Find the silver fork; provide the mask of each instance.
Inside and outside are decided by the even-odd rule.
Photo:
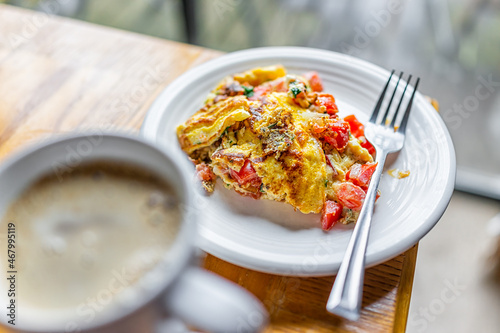
[[[372,176],[362,208],[342,262],[340,267],[327,303],[327,311],[351,320],[358,320],[360,315],[365,265],[365,256],[377,190],[387,155],[399,151],[404,147],[405,133],[413,101],[420,79],[417,78],[414,89],[399,126],[396,126],[399,110],[412,77],[410,74],[408,80],[392,118],[389,123],[388,117],[390,109],[403,74],[400,74],[386,109],[379,118],[379,113],[388,88],[394,74],[393,70],[380,96],[369,121],[365,126],[365,137],[374,147],[376,151],[376,160],[378,164]]]

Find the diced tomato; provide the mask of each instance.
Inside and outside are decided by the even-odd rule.
[[[321,221],[322,229],[326,231],[331,229],[336,223],[340,218],[343,209],[342,205],[336,202],[337,201],[327,200],[324,205],[322,213],[322,217]]]
[[[258,100],[258,99],[272,91],[272,87],[268,85],[259,85],[261,86],[254,87],[253,94],[254,95],[248,98],[250,100]]]
[[[358,120],[355,115],[349,115],[345,117],[344,116],[344,120],[348,122],[350,127],[351,133],[353,136],[357,137],[364,136],[364,125],[360,122]]]
[[[332,177],[334,178],[338,177],[339,174],[336,167],[335,168],[335,163],[332,159],[331,155],[327,154],[325,156],[327,164],[328,165],[331,167],[332,171]]]
[[[288,89],[284,78],[278,78],[278,79],[268,82],[266,82],[258,86],[254,87],[253,91],[253,95],[248,99],[250,100],[257,100],[263,97],[263,96],[272,92],[286,92]]]
[[[272,87],[272,91],[277,92],[287,92],[288,89],[285,78],[283,77],[282,77],[269,82],[267,83]]]
[[[362,187],[368,186],[374,171],[375,171],[377,164],[378,163],[374,163],[360,164],[357,163],[352,165],[346,175],[346,180],[350,181],[355,185]]]
[[[374,155],[376,151],[372,144],[366,140],[367,139],[363,136],[358,137],[358,138],[360,141],[360,145],[364,148],[366,148],[371,155]]]
[[[233,171],[235,170],[230,169],[230,173],[231,177],[237,181],[240,185],[247,185],[260,186],[261,182],[260,178],[257,174],[250,161],[246,160],[243,165],[239,172]]]
[[[349,138],[349,124],[342,120],[337,120],[329,119],[329,125],[331,130],[330,134],[325,136],[325,140],[333,146],[338,150],[343,150],[347,145]]]
[[[337,105],[335,103],[335,98],[330,94],[318,94],[317,98],[315,102],[315,105],[319,106],[323,106],[325,107],[328,114],[333,115],[337,113],[338,111]]]
[[[323,121],[313,120],[311,122],[314,133],[319,134],[325,132],[327,128],[324,122]]]
[[[337,190],[337,197],[341,204],[350,209],[355,210],[361,210],[366,194],[364,190],[358,186],[353,184],[349,182],[344,183],[340,184]]]
[[[236,188],[235,187],[235,191],[239,194],[243,196],[249,197],[255,199],[259,199],[261,197],[262,193],[260,192],[245,192],[241,191]]]
[[[204,163],[199,163],[201,164],[197,164],[196,167],[197,174],[200,180],[205,181],[211,181],[216,179],[216,176],[212,171],[208,165]]]
[[[313,71],[303,74],[304,78],[308,80],[312,91],[317,92],[321,92],[323,91],[323,87],[322,82],[317,72]]]
[[[358,120],[355,115],[350,115],[345,117],[344,116],[344,120],[348,122],[350,127],[351,134],[360,140],[360,144],[364,149],[365,147],[372,156],[375,152],[375,149],[371,143],[367,141],[365,137],[364,136],[364,125],[360,122]]]
[[[341,119],[330,117],[325,120],[317,121],[312,121],[312,128],[317,137],[323,139],[338,150],[343,150],[346,146],[349,140],[349,124]]]
[[[377,188],[376,197],[375,201],[377,201],[381,195],[380,189],[379,191]],[[368,190],[368,186],[365,186],[361,187],[366,194]]]
[[[330,167],[334,168],[334,162],[332,162],[330,155],[326,154],[325,157],[327,163]]]

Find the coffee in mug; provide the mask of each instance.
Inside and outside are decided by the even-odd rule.
[[[181,214],[177,198],[170,185],[146,170],[122,163],[108,162],[87,163],[76,168],[62,177],[55,174],[47,174],[29,186],[9,207],[1,222],[0,230],[6,230],[9,223],[15,226],[16,261],[14,267],[17,272],[18,293],[17,298],[18,312],[23,315],[35,316],[41,313],[40,309],[66,313],[66,317],[84,320],[119,304],[128,301],[126,296],[127,287],[132,286],[160,262],[173,243],[180,228]],[[7,243],[6,234],[2,234],[1,244]],[[1,258],[2,263],[7,262],[8,258]]]

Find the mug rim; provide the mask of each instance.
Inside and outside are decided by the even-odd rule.
[[[189,164],[183,158],[174,158],[180,154],[172,149],[143,137],[124,132],[112,131],[102,131],[98,133],[88,130],[78,133],[58,134],[26,146],[5,159],[0,165],[0,180],[4,173],[22,163],[30,156],[45,149],[95,135],[102,136],[103,140],[109,139],[133,142],[148,148],[162,155],[173,167],[175,173],[182,183],[183,195],[179,189],[173,188],[174,192],[179,196],[186,209],[182,211],[180,227],[173,244],[163,256],[163,261],[167,258],[169,253],[177,251],[181,254],[169,267],[168,272],[154,291],[140,297],[133,305],[123,309],[115,308],[105,316],[96,315],[93,321],[77,328],[83,331],[87,331],[111,324],[130,315],[164,295],[168,288],[188,265],[194,251],[194,239],[197,235],[196,224],[197,213],[194,204],[194,189],[190,186],[190,179],[183,164]],[[52,322],[53,327],[47,326],[40,330],[40,321],[31,321],[17,322],[14,329],[29,332],[65,332],[64,321]],[[143,275],[139,281],[125,288],[137,288],[147,274],[153,271],[160,271],[162,261],[147,273]],[[35,180],[43,176],[44,172],[40,166],[34,165],[37,174]],[[170,184],[172,183],[165,175],[158,174],[155,170],[149,170]],[[8,316],[0,320],[0,324],[8,328]],[[33,183],[32,179],[23,183],[23,190]],[[17,197],[10,197],[6,208]],[[143,165],[137,163],[136,168],[148,169]],[[97,160],[112,161],[114,159],[101,158]],[[86,156],[83,161],[93,161]],[[66,323],[74,320],[76,318],[68,318]]]

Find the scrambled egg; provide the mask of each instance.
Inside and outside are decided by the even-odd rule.
[[[321,213],[326,200],[338,200],[338,186],[346,180],[346,176],[353,165],[373,162],[372,156],[359,139],[350,133],[348,124],[336,115],[337,111],[333,96],[321,93],[321,84],[316,75],[307,74],[303,76],[287,75],[285,68],[279,65],[259,68],[236,74],[223,80],[208,96],[204,106],[183,124],[178,126],[177,134],[180,145],[196,165],[201,179],[206,189],[212,192],[217,177],[237,192],[257,198],[286,202],[304,213]],[[342,223],[355,221],[356,211],[344,206],[342,213]]]

